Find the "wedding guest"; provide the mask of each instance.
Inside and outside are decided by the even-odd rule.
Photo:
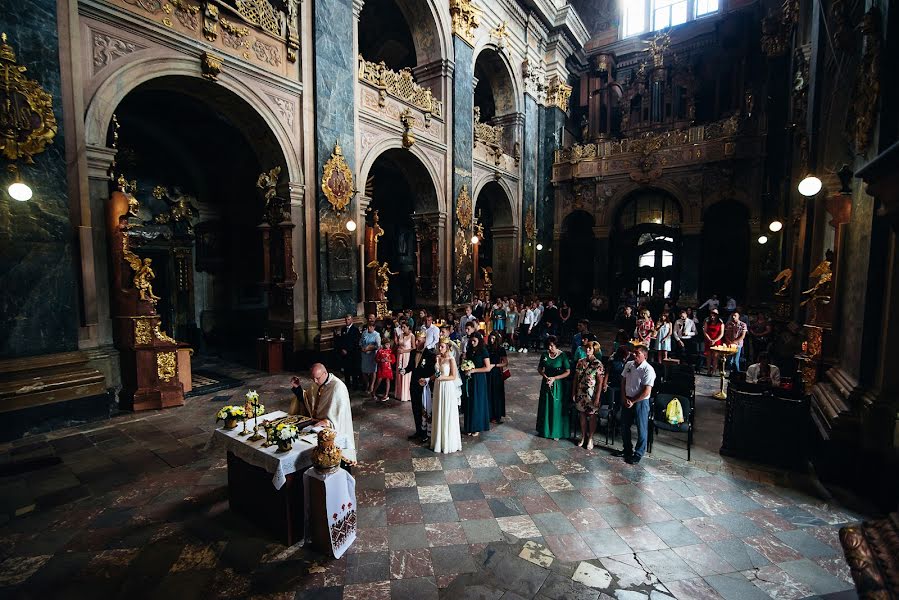
[[[499,298],[498,297],[492,308],[491,312],[492,330],[501,334],[505,331],[506,311],[503,307]]]
[[[567,355],[558,348],[556,336],[550,336],[547,340],[547,350],[542,354],[538,367],[538,371],[542,379],[537,412],[537,435],[542,437],[556,440],[569,437],[569,420],[567,410],[567,397],[564,390],[565,380],[570,374],[570,365]]]
[[[410,393],[411,373],[408,367],[413,345],[413,336],[410,330],[407,320],[403,319],[400,322],[400,331],[396,346],[396,364],[397,370],[395,386],[396,399],[403,402],[410,401],[411,397]]]
[[[469,337],[463,360],[471,361],[473,368],[465,372],[467,379],[463,396],[464,421],[463,426],[463,432],[470,436],[477,436],[482,431],[488,431],[490,427],[490,409],[487,382],[487,374],[492,368],[488,352],[484,345],[484,338],[480,332],[474,332]]]
[[[437,375],[434,379],[434,392],[432,406],[431,448],[434,452],[446,454],[459,451],[462,449],[459,421],[459,408],[461,392],[461,383],[455,360],[450,351],[450,342],[448,338],[444,337],[439,340],[437,349],[436,370]]]
[[[722,322],[719,317],[719,312],[716,307],[710,311],[710,316],[705,320],[703,329],[705,340],[705,355],[708,362],[708,375],[716,374],[718,369],[717,360],[717,352],[710,349],[718,345],[724,337],[724,327]]]
[[[571,309],[566,300],[562,300],[559,309],[559,331],[560,335],[564,335],[569,331],[570,321],[572,314]]]
[[[426,334],[426,347],[435,351],[439,338],[440,332],[438,327],[434,324],[432,315],[426,314],[424,318],[424,330]]]
[[[430,378],[435,372],[436,353],[425,348],[425,337],[424,332],[416,332],[415,337],[415,348],[410,355],[409,366],[412,380],[410,387],[411,404],[415,428],[415,432],[407,437],[411,439],[425,440],[428,436],[428,427],[423,414],[423,396],[425,392],[430,400]]]
[[[575,334],[572,338],[571,349],[572,354],[576,353],[578,348],[582,345],[583,337],[588,331],[589,326],[589,322],[585,319],[577,322],[577,330]]]
[[[616,326],[618,330],[622,330],[626,332],[628,340],[632,339],[637,325],[637,319],[631,306],[625,306],[621,315],[616,320]]]
[[[749,334],[752,346],[752,352],[756,361],[762,352],[767,352],[768,347],[773,330],[771,323],[763,312],[759,312],[754,322],[749,329]]]
[[[698,310],[702,310],[708,306],[709,311],[718,310],[720,303],[717,294],[712,294],[712,296],[706,300],[703,304],[699,306]]]
[[[492,367],[487,376],[488,382],[488,397],[490,404],[490,419],[492,423],[501,424],[503,419],[506,415],[505,396],[505,384],[503,374],[508,366],[507,352],[502,346],[500,335],[495,331],[488,336],[487,345],[490,363]]]
[[[300,414],[301,411],[313,419],[317,419],[316,426],[331,428],[346,438],[346,447],[340,450],[346,463],[355,463],[357,458],[349,394],[345,384],[335,376],[329,373],[322,363],[314,363],[310,373],[313,383],[309,392],[304,394],[298,377],[291,377],[291,388],[297,399],[291,402],[289,414],[293,415]]]
[[[655,326],[648,309],[643,309],[640,313],[640,317],[637,321],[634,333],[634,339],[638,341],[642,344],[648,347],[653,333],[654,333]]]
[[[517,345],[516,334],[517,327],[519,320],[518,308],[514,299],[510,299],[507,311],[506,325],[505,326],[506,339],[509,345],[509,351],[514,352]]]
[[[736,353],[732,355],[731,371],[739,371],[740,361],[744,340],[748,330],[747,325],[740,318],[740,313],[734,310],[729,318],[724,330],[724,344],[738,347]]]
[[[696,332],[696,325],[694,321],[687,316],[687,310],[680,310],[680,317],[675,321],[672,335],[675,341],[674,350],[675,356],[682,359],[688,355],[692,355],[692,349]]]
[[[773,387],[780,387],[780,371],[778,367],[769,363],[769,357],[767,352],[761,352],[758,358],[758,362],[749,366],[746,373],[746,382],[756,384]]]
[[[668,319],[668,313],[664,312],[660,315],[658,324],[655,326],[652,341],[652,347],[657,353],[657,361],[660,363],[666,359],[671,349],[671,344],[672,326]]]
[[[646,450],[648,428],[649,400],[656,375],[654,370],[647,360],[648,352],[646,346],[638,345],[634,350],[634,359],[626,364],[622,373],[622,395],[621,428],[624,459],[629,464],[635,464],[639,463]],[[636,421],[637,437],[636,447],[632,446],[631,427]]]
[[[550,298],[544,308],[541,321],[546,335],[552,335],[557,336],[561,320],[559,308],[554,304],[554,299]]]
[[[341,329],[335,339],[335,347],[338,357],[338,363],[348,384],[358,387],[360,384],[359,380],[360,372],[360,349],[361,331],[353,324],[354,316],[348,313],[345,317],[345,324]]]
[[[392,343],[388,337],[384,337],[382,342],[382,346],[376,351],[375,356],[377,367],[375,382],[372,391],[373,398],[383,381],[386,387],[384,396],[379,399],[383,402],[387,402],[390,392],[391,382],[394,376],[393,370],[393,366],[396,362],[396,357],[392,349]]]
[[[374,399],[374,391],[375,375],[377,368],[375,355],[381,344],[381,336],[375,329],[375,325],[373,320],[369,319],[366,326],[366,330],[362,334],[360,340],[361,355],[360,360],[360,365],[365,387],[371,399]]]
[[[597,415],[600,407],[602,394],[608,387],[604,368],[602,363],[596,355],[599,348],[599,343],[594,341],[586,341],[582,346],[585,356],[577,361],[575,368],[575,378],[573,388],[572,399],[579,414],[582,436],[579,446],[584,447],[589,450],[593,448],[593,438],[596,428]]]

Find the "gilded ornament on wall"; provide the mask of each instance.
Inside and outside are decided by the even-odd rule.
[[[152,343],[152,330],[150,321],[146,319],[136,319],[134,322],[134,337],[136,345],[147,345]]]
[[[527,239],[532,240],[536,239],[537,234],[535,220],[535,215],[532,207],[529,207],[525,219],[525,224],[524,228]]]
[[[339,142],[337,142],[329,160],[325,163],[321,182],[323,191],[328,201],[336,211],[343,211],[349,203],[354,192],[353,187],[353,178],[352,173],[343,155]]]
[[[157,354],[157,374],[159,379],[167,383],[176,376],[177,371],[176,366],[176,353],[172,351],[168,352],[161,352]]]
[[[26,77],[26,67],[18,65],[14,51],[7,43],[7,37],[4,32],[0,37],[0,73],[0,121],[3,125],[0,134],[0,154],[13,161],[24,159],[26,163],[33,163],[33,156],[44,151],[47,145],[51,143],[58,129],[52,106],[52,96],[41,87],[37,82]]]
[[[463,229],[467,229],[471,225],[473,208],[470,196],[467,189],[467,185],[463,185],[457,199],[457,211],[456,211],[458,222]]]
[[[480,24],[479,18],[482,11],[473,5],[472,0],[450,0],[450,12],[452,20],[452,32],[472,45],[474,41],[474,31]]]

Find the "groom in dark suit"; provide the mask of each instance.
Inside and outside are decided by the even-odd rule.
[[[425,331],[416,332],[415,347],[411,354],[407,368],[411,370],[411,380],[410,385],[412,412],[415,423],[415,432],[407,438],[424,440],[428,436],[422,422],[422,413],[423,409],[422,398],[424,386],[419,381],[426,380],[425,385],[430,386],[430,377],[435,374],[436,354],[434,350],[425,348]]]

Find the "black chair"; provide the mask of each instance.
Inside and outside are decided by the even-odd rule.
[[[605,424],[606,446],[610,445],[610,435],[611,437],[611,445],[614,446],[616,433],[620,414],[620,388],[610,386],[604,394],[598,417],[598,426]]]
[[[691,461],[691,450],[693,438],[694,404],[692,396],[685,394],[681,395],[663,392],[658,392],[652,400],[653,403],[650,412],[649,451],[651,451],[655,436],[659,429],[675,433],[687,433],[687,460]],[[684,421],[679,424],[670,424],[665,417],[665,411],[670,401],[676,398],[680,401],[684,416]]]

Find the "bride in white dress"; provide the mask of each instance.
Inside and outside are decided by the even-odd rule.
[[[450,341],[446,338],[441,338],[438,347],[438,355],[436,367],[438,377],[434,389],[432,408],[432,419],[431,448],[438,453],[451,453],[462,450],[459,416],[459,407],[461,396],[461,380],[458,373],[454,357],[450,352]]]

